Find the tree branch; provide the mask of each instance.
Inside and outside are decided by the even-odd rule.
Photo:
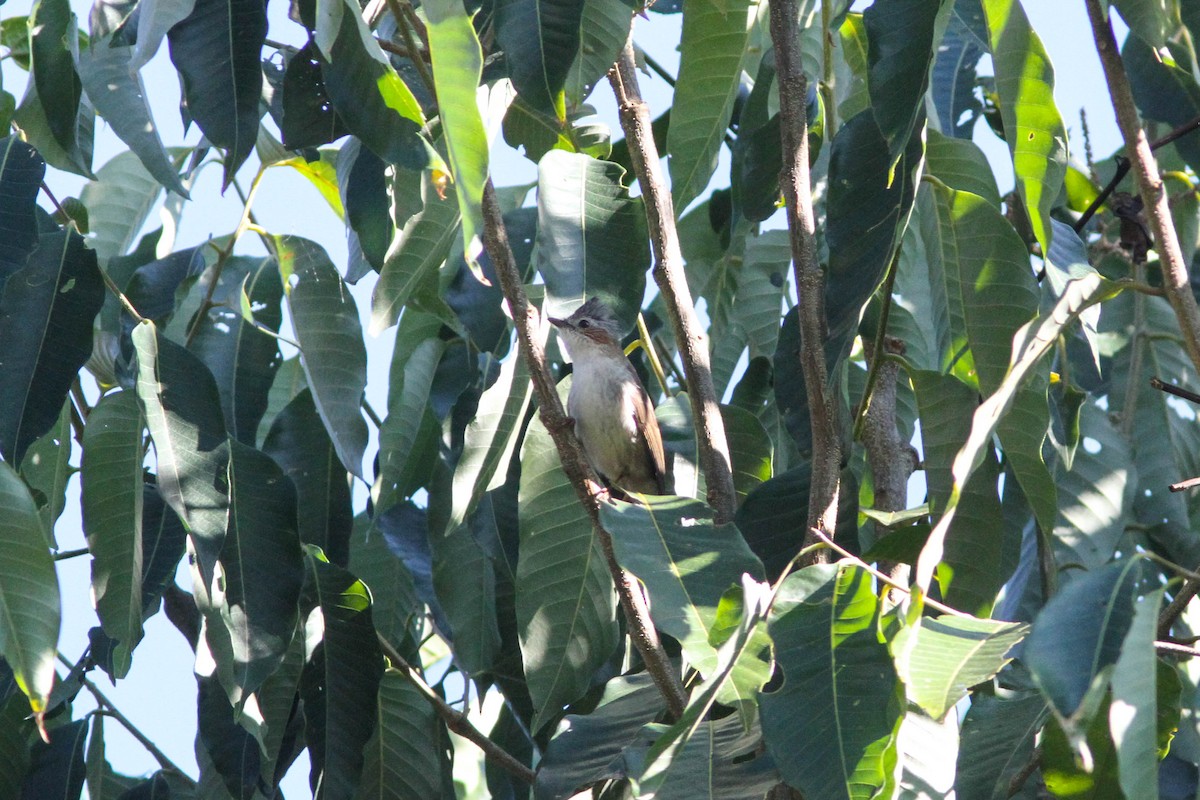
[[[601,543],[627,622],[630,636],[646,664],[647,670],[666,699],[670,712],[678,718],[686,704],[686,696],[676,671],[664,651],[651,621],[645,600],[635,579],[621,568],[615,559],[610,535],[599,522],[598,484],[563,408],[545,358],[541,315],[529,302],[510,245],[491,179],[484,186],[482,206],[484,221],[483,241],[496,270],[499,282],[515,324],[521,356],[527,363],[538,402],[539,414],[556,446],[565,472],[592,523],[594,532]]]
[[[655,265],[653,272],[669,316],[687,379],[688,395],[697,436],[698,457],[706,478],[708,503],[714,510],[714,521],[718,524],[732,521],[737,505],[727,441],[711,371],[707,336],[700,327],[683,270],[683,260],[676,228],[672,199],[661,172],[659,155],[652,133],[652,121],[638,85],[631,35],[608,77],[617,100],[621,124],[629,147],[630,159],[643,194]]]
[[[812,530],[819,530],[832,538],[836,525],[841,463],[841,445],[832,395],[828,382],[823,346],[827,325],[824,304],[824,274],[817,257],[810,180],[806,109],[807,80],[802,70],[798,34],[797,10],[794,0],[776,0],[770,4],[770,33],[774,45],[780,105],[783,164],[780,181],[786,204],[794,273],[799,302],[800,359],[810,410],[813,445],[806,544],[814,541]],[[819,561],[821,551],[816,551],[813,557]]]
[[[381,648],[388,660],[414,685],[433,707],[451,731],[470,741],[480,748],[488,760],[517,778],[532,786],[536,778],[536,773],[494,742],[471,723],[466,715],[451,706],[429,686],[419,673],[382,635],[376,633]]]

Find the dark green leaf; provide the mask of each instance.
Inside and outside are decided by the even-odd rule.
[[[67,503],[66,493],[68,481],[77,470],[71,463],[73,444],[73,407],[69,398],[63,405],[59,418],[53,427],[26,450],[18,471],[30,489],[36,504],[51,546],[57,548],[54,526],[66,507]]]
[[[921,116],[934,52],[935,21],[943,4],[920,0],[881,0],[868,7],[863,16],[868,35],[869,87],[873,114],[880,130],[889,147],[889,156],[897,160],[908,143],[913,127]]]
[[[443,776],[449,772],[448,734],[429,702],[407,677],[396,669],[387,669],[380,681],[374,733],[366,746],[362,783],[355,797],[359,800],[436,800],[443,797]]]
[[[350,568],[370,589],[372,596],[373,616],[377,631],[403,654],[412,652],[421,640],[424,629],[424,603],[418,595],[414,579],[404,561],[390,550],[385,533],[361,515],[357,518],[350,549]]]
[[[504,54],[509,76],[518,94],[536,110],[554,114],[560,102],[558,98],[579,48],[579,27],[584,8],[583,0],[499,0],[494,4],[496,38]]]
[[[252,800],[261,776],[261,759],[258,744],[250,733],[237,723],[234,710],[216,678],[212,676],[198,676],[197,709],[197,749],[203,747],[211,764],[229,795],[237,800]],[[202,755],[198,757],[205,772],[204,759]],[[202,775],[201,784],[206,780]]]
[[[0,342],[5,343],[0,356],[0,453],[13,464],[19,464],[27,448],[55,424],[70,386],[92,351],[92,323],[103,302],[104,290],[94,252],[87,248],[82,237],[73,232],[63,231],[42,235],[39,246],[22,270],[13,274],[5,284],[0,303]]]
[[[387,165],[369,149],[364,149],[357,138],[351,138],[338,150],[337,163],[338,192],[344,208],[351,253],[351,265],[346,276],[348,281],[355,282],[355,272],[365,275],[368,268],[382,272],[386,253],[395,233],[388,208],[388,187],[385,173]],[[367,263],[356,271],[354,267],[354,258],[362,258]]]
[[[34,502],[17,473],[6,463],[0,462],[0,654],[11,668],[18,686],[29,697],[29,705],[35,713],[44,713],[55,677],[55,661],[60,623],[60,602],[58,581]]]
[[[284,146],[292,150],[322,145],[332,142],[348,133],[346,125],[333,106],[326,87],[321,62],[317,58],[315,42],[310,42],[288,58],[283,80],[282,119],[280,130]]]
[[[618,56],[625,43],[632,18],[629,5],[617,0],[583,0],[582,14],[579,23],[579,48],[566,79],[564,86],[568,108],[577,107],[584,102],[596,84],[601,81]]]
[[[34,5],[28,22],[32,63],[31,70],[32,82],[36,83],[38,97],[52,135],[63,151],[71,154],[77,150],[77,118],[82,91],[82,85],[75,66],[77,50],[77,23],[68,0],[39,0]]]
[[[1037,693],[1025,693],[1010,697],[981,693],[972,697],[971,705],[963,721],[957,763],[956,790],[964,800],[1008,800],[1011,781],[1026,765],[1034,753],[1036,737],[1048,712],[1044,700]]]
[[[212,144],[225,150],[223,187],[229,185],[237,170],[253,150],[259,126],[259,105],[263,82],[260,58],[267,27],[266,4],[261,0],[196,0],[191,13],[168,31],[171,58],[181,77],[187,112]]]
[[[976,121],[982,113],[982,105],[975,95],[976,67],[981,56],[988,49],[986,26],[983,20],[982,8],[979,4],[965,3],[953,7],[950,21],[940,42],[931,74],[931,92],[942,134],[959,138],[970,138]]]
[[[2,297],[6,279],[24,267],[29,256],[37,247],[39,237],[35,213],[36,201],[46,169],[44,160],[33,148],[15,136],[0,138],[0,297]]]
[[[1159,742],[1159,671],[1154,647],[1163,590],[1156,590],[1135,603],[1134,615],[1112,674],[1112,701],[1107,720],[1120,768],[1120,784],[1127,798],[1145,795],[1148,788],[1157,785],[1157,763],[1161,757]]]
[[[761,695],[762,726],[767,745],[786,781],[812,798],[872,798],[880,789],[886,793],[894,777],[890,774],[896,747],[895,737],[902,715],[902,687],[885,644],[876,635],[878,608],[870,574],[854,566],[821,564],[793,574],[785,581],[768,625],[785,683],[778,690]]]
[[[114,675],[123,678],[129,669],[131,653],[142,637],[143,605],[143,438],[144,421],[135,393],[124,391],[107,395],[93,408],[84,431],[83,460],[81,469],[83,525],[92,559],[92,593],[97,613],[106,634],[117,642],[118,657],[114,660]]]
[[[584,299],[599,295],[610,305],[627,330],[632,327],[644,293],[645,273],[650,264],[643,200],[630,197],[622,183],[625,173],[621,167],[580,154],[552,151],[539,162],[537,251],[537,266],[547,285],[547,314],[565,317]]]
[[[293,236],[279,236],[274,240],[289,307],[301,349],[303,366],[319,413],[343,463],[353,475],[362,478],[362,458],[367,442],[368,432],[360,409],[366,382],[366,354],[357,310],[353,299],[323,248],[309,240]]]
[[[25,776],[21,791],[22,798],[77,798],[81,793],[86,776],[85,742],[88,728],[86,720],[76,720],[51,729],[49,742],[35,740],[31,746],[29,771]]]

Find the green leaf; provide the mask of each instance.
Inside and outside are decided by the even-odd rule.
[[[662,770],[654,774],[654,797],[663,800],[737,800],[764,795],[779,782],[779,775],[770,759],[757,752],[761,747],[761,732],[756,724],[747,731],[736,716],[732,715],[716,720],[705,721],[697,726],[682,746],[672,754],[669,763],[654,768]],[[664,726],[649,724],[643,732],[644,739],[654,737]],[[625,761],[636,761],[640,755],[637,745],[626,750]],[[649,795],[644,786],[640,786],[639,798]]]
[[[280,270],[301,351],[302,364],[319,413],[343,463],[353,475],[362,478],[362,459],[367,443],[368,431],[360,409],[365,390],[367,359],[357,310],[353,298],[323,248],[314,242],[296,236],[277,236],[274,240]]]
[[[425,606],[418,596],[414,579],[404,561],[390,550],[382,532],[361,515],[356,520],[350,548],[350,569],[369,587],[372,596],[373,616],[377,631],[403,654],[415,648],[421,640],[424,627]]]
[[[439,111],[462,221],[462,233],[468,264],[473,264],[482,247],[483,217],[481,206],[484,186],[488,178],[488,142],[476,97],[483,66],[483,56],[473,24],[459,0],[427,0],[422,6],[428,19],[427,30]]]
[[[132,338],[137,354],[137,392],[156,453],[158,486],[164,500],[179,516],[188,532],[197,592],[206,596],[212,591],[214,572],[225,534],[229,507],[228,467],[230,454],[216,387],[211,375],[201,362],[187,350],[163,337],[152,322],[143,321],[134,328]],[[200,597],[197,601],[212,602],[210,598]]]
[[[556,112],[560,104],[559,97],[579,48],[580,26],[584,4],[578,0],[501,0],[494,5],[496,38],[504,54],[509,76],[518,94],[536,110],[561,116]]]
[[[441,199],[430,181],[422,180],[423,207],[421,211],[409,218],[388,249],[381,274],[372,295],[372,311],[369,331],[374,337],[398,321],[403,310],[419,287],[437,273],[439,267],[447,258],[457,232],[460,215],[458,205],[452,200]]]
[[[959,724],[956,717],[948,717],[940,722],[935,721],[910,704],[901,726],[898,736],[898,747],[902,771],[899,797],[908,800],[947,796],[954,790],[956,778],[955,763],[959,742]]]
[[[987,38],[982,7],[975,3],[955,4],[951,11],[951,19],[941,39],[931,74],[931,96],[935,105],[941,131],[945,135],[969,140],[975,124],[982,112],[982,106],[974,92],[977,80],[976,68],[981,55],[987,51]]]
[[[362,782],[355,797],[359,800],[411,800],[442,797],[442,778],[449,770],[448,735],[442,722],[427,699],[399,669],[388,668],[380,680],[374,733],[366,746]]]
[[[1115,294],[1119,289],[1097,275],[1072,281],[1054,307],[1022,328],[1014,338],[1011,365],[999,388],[976,409],[973,415],[970,435],[954,459],[951,470],[953,483],[946,507],[921,553],[915,575],[915,584],[921,592],[927,591],[937,564],[942,560],[947,531],[953,520],[965,484],[983,457],[1001,417],[1006,413],[1018,391],[1058,338],[1059,334],[1089,306]]]
[[[672,110],[672,123],[668,132],[667,144],[673,201],[677,217],[704,191],[716,167],[718,155],[741,84],[742,65],[750,39],[748,32],[759,10],[744,0],[684,0],[683,28],[680,46],[681,57]]]
[[[59,587],[53,561],[48,550],[35,504],[20,477],[7,463],[0,462],[0,654],[11,668],[18,687],[28,696],[31,709],[39,715],[45,711],[55,679],[55,663],[60,625],[60,604]]]
[[[351,800],[357,790],[365,763],[364,748],[371,735],[384,663],[372,621],[370,592],[365,585],[343,569],[330,564],[310,547],[305,559],[305,582],[301,598],[308,659],[300,684],[306,719],[305,736],[311,759],[311,781],[322,786],[322,796],[330,800]]]
[[[33,6],[28,22],[31,57],[31,83],[36,83],[37,93],[50,130],[56,142],[67,153],[77,152],[77,118],[82,91],[81,81],[75,65],[78,44],[76,16],[72,13],[68,0],[39,0]]]
[[[555,445],[539,418],[530,423],[522,448],[519,510],[521,539],[516,581],[516,609],[524,668],[535,711],[531,728],[538,732],[559,715],[562,708],[580,697],[590,685],[593,672],[610,657],[618,641],[615,598],[605,558],[589,520],[561,466]]]
[[[104,290],[94,253],[85,246],[83,238],[70,230],[42,235],[38,249],[31,255],[25,267],[10,277],[0,298],[0,342],[4,342],[0,358],[0,454],[12,464],[20,464],[27,449],[57,423],[68,390],[92,352],[92,324],[103,302]]]
[[[1141,578],[1141,563],[1138,558],[1113,563],[1075,578],[1060,589],[1041,610],[1026,641],[1022,658],[1031,671],[1036,682],[1058,717],[1074,731],[1086,729],[1108,687],[1110,674],[1133,623],[1136,585]]]
[[[147,100],[141,75],[132,68],[134,46],[119,46],[111,35],[95,40],[79,53],[79,73],[84,89],[99,115],[105,119],[119,138],[135,153],[149,173],[164,187],[185,198],[190,198],[164,148]]]
[[[886,646],[877,639],[878,601],[873,592],[871,575],[856,567],[843,564],[809,567],[789,576],[784,583],[768,624],[784,680],[782,688],[761,695],[762,724],[767,746],[787,783],[811,797],[869,799],[891,784],[898,726],[903,715],[902,688]]]
[[[412,495],[429,477],[430,464],[422,462],[426,454],[420,445],[425,439],[423,434],[429,426],[437,427],[427,409],[436,369],[446,348],[445,342],[435,337],[422,341],[405,361],[393,360],[388,413],[379,431],[379,469],[378,478],[372,492],[377,514]]]
[[[1032,29],[1021,5],[1017,0],[983,0],[995,72],[995,83],[1007,142],[1012,155],[1018,188],[1043,253],[1048,252],[1052,241],[1050,212],[1060,191],[1066,168],[1067,135],[1054,99],[1054,71],[1040,39]]]
[[[228,187],[238,169],[253,150],[257,137],[260,115],[259,106],[262,87],[261,53],[267,30],[266,6],[259,0],[196,0],[191,13],[168,30],[171,58],[180,76],[188,113],[212,144],[225,150],[223,188]]]
[[[1010,696],[982,692],[975,695],[962,723],[956,774],[956,791],[965,799],[1008,800],[1011,781],[1029,762],[1034,753],[1036,738],[1048,713],[1045,702],[1038,693],[1028,692]]]
[[[136,47],[134,57],[129,66],[130,71],[139,70],[148,63],[158,50],[162,39],[173,26],[190,15],[195,4],[195,0],[151,0],[151,2],[139,3],[139,14],[136,20]],[[131,24],[127,17],[122,26]]]
[[[351,492],[346,470],[339,460],[332,441],[324,429],[309,390],[304,389],[276,417],[263,445],[263,451],[278,464],[297,488],[297,522],[300,541],[320,547],[332,563],[345,566],[349,557],[349,542],[352,526]]]
[[[296,627],[296,607],[303,580],[301,548],[297,530],[297,505],[294,487],[276,463],[263,452],[231,440],[228,479],[230,489],[228,525],[219,555],[219,586],[212,591],[209,603],[198,597],[197,604],[206,615],[205,640],[217,665],[217,676],[234,706],[260,687],[282,662]]]
[[[1152,47],[1159,48],[1166,46],[1168,37],[1174,34],[1180,27],[1179,12],[1177,4],[1171,0],[1114,0],[1113,4],[1118,10],[1131,31]]]
[[[1158,736],[1158,669],[1154,646],[1162,589],[1150,593],[1135,604],[1133,617],[1112,674],[1112,700],[1107,719],[1120,768],[1120,784],[1126,796],[1157,800],[1158,793],[1157,764],[1160,758]]]
[[[940,617],[923,619],[920,625],[902,628],[891,643],[897,670],[906,687],[909,698],[936,720],[941,720],[967,693],[970,688],[991,679],[1010,659],[1006,654],[1028,632],[1028,625],[945,615]]]
[[[283,146],[290,150],[298,150],[305,147],[315,147],[333,142],[349,133],[345,122],[334,106],[324,78],[323,65],[327,62],[320,55],[315,42],[310,42],[287,59],[282,85],[282,118],[280,129]],[[352,57],[360,54],[354,51]]]
[[[447,532],[460,525],[473,513],[484,493],[505,483],[509,463],[516,448],[532,392],[532,385],[524,359],[515,354],[502,364],[497,379],[480,397],[477,410],[466,428],[461,453],[454,470],[451,509],[446,525]]]
[[[51,546],[57,548],[54,526],[67,505],[66,491],[69,480],[77,470],[71,464],[73,445],[73,407],[69,398],[63,405],[58,420],[50,430],[27,449],[18,470],[34,497]]]
[[[97,171],[96,179],[84,186],[80,196],[88,211],[91,235],[88,241],[103,267],[108,269],[113,258],[127,253],[135,241],[161,194],[162,186],[146,169],[133,152],[121,152]]]
[[[1049,719],[1043,730],[1040,743],[1042,748],[1040,761],[1042,776],[1046,789],[1058,797],[1085,797],[1097,800],[1121,800],[1125,797],[1120,789],[1119,765],[1113,740],[1106,724],[1111,705],[1111,698],[1107,696],[1102,699],[1099,712],[1085,729],[1070,733],[1054,718]],[[1140,787],[1137,797],[1152,796],[1152,792]]]
[[[643,673],[613,678],[605,684],[603,693],[593,710],[589,714],[567,715],[562,726],[546,748],[538,766],[535,790],[538,797],[565,798],[573,796],[579,789],[603,779],[618,776],[617,760],[625,747],[635,741],[642,728],[665,709],[665,701],[648,674]]]
[[[124,391],[104,396],[89,415],[84,432],[81,474],[83,527],[92,559],[92,596],[104,632],[118,643],[114,672],[123,678],[129,670],[131,653],[142,637],[143,511],[143,418],[135,392]]]
[[[931,65],[935,54],[935,23],[943,3],[926,0],[882,0],[868,7],[863,14],[868,36],[869,86],[872,112],[889,149],[889,155],[894,164],[906,147],[914,126],[922,113]]]
[[[576,108],[585,101],[596,84],[603,79],[608,70],[615,62],[626,41],[632,19],[629,5],[619,0],[583,0],[582,15],[579,22],[579,48],[567,76],[564,88],[568,108]]]
[[[786,231],[774,230],[747,238],[743,263],[737,279],[737,293],[735,301],[735,316],[737,324],[745,334],[751,358],[760,356],[771,358],[777,349],[782,314],[781,304],[787,285],[791,259],[790,242]]]
[[[7,278],[24,267],[29,256],[37,247],[39,235],[35,213],[36,202],[46,170],[45,162],[35,149],[14,135],[0,139],[0,230],[5,231],[0,241],[0,298]]]
[[[719,601],[728,589],[739,586],[744,572],[761,579],[764,568],[732,524],[713,525],[712,511],[702,502],[680,498],[648,498],[644,506],[613,500],[601,505],[601,522],[611,535],[618,564],[635,575],[647,589],[652,618],[657,628],[678,640],[688,660],[706,679],[711,676],[716,666],[716,642],[714,636]],[[751,696],[763,683],[756,675],[734,674],[734,683],[749,681],[738,688],[742,697]]]
[[[579,154],[555,150],[543,157],[538,168],[538,218],[536,242],[537,266],[547,286],[546,314],[566,317],[583,300],[597,295],[603,298],[628,330],[633,325],[645,291],[645,276],[650,260],[643,199],[630,197],[622,183],[626,172],[618,165]]]
[[[1001,200],[994,175],[985,155],[978,145],[967,139],[952,138],[931,129],[927,131],[926,152],[926,171],[952,189],[977,195],[999,211]]]
[[[78,104],[75,119],[74,146],[69,150],[63,148],[56,139],[48,115],[56,112],[47,110],[39,95],[36,80],[28,80],[22,101],[11,114],[11,124],[21,133],[22,137],[35,147],[47,163],[57,168],[90,179],[94,178],[91,168],[94,142],[95,113],[90,103],[86,98]],[[3,105],[8,106],[6,97]]]
[[[339,192],[335,163],[336,155],[330,148],[323,148],[319,151],[322,157],[311,162],[302,157],[294,157],[278,162],[272,166],[285,166],[290,167],[303,176],[314,186],[339,218],[344,218],[345,210]]]

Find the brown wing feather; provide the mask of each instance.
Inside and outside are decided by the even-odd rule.
[[[645,448],[648,470],[656,483],[659,495],[667,493],[666,478],[666,464],[661,432],[655,416],[653,407],[646,392],[642,389],[638,392],[634,402],[634,413],[639,431],[644,431],[643,441]]]

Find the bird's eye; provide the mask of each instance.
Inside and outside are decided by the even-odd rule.
[[[590,327],[590,322],[588,319],[584,319],[579,322],[578,327],[582,329],[586,329],[586,328]]]

